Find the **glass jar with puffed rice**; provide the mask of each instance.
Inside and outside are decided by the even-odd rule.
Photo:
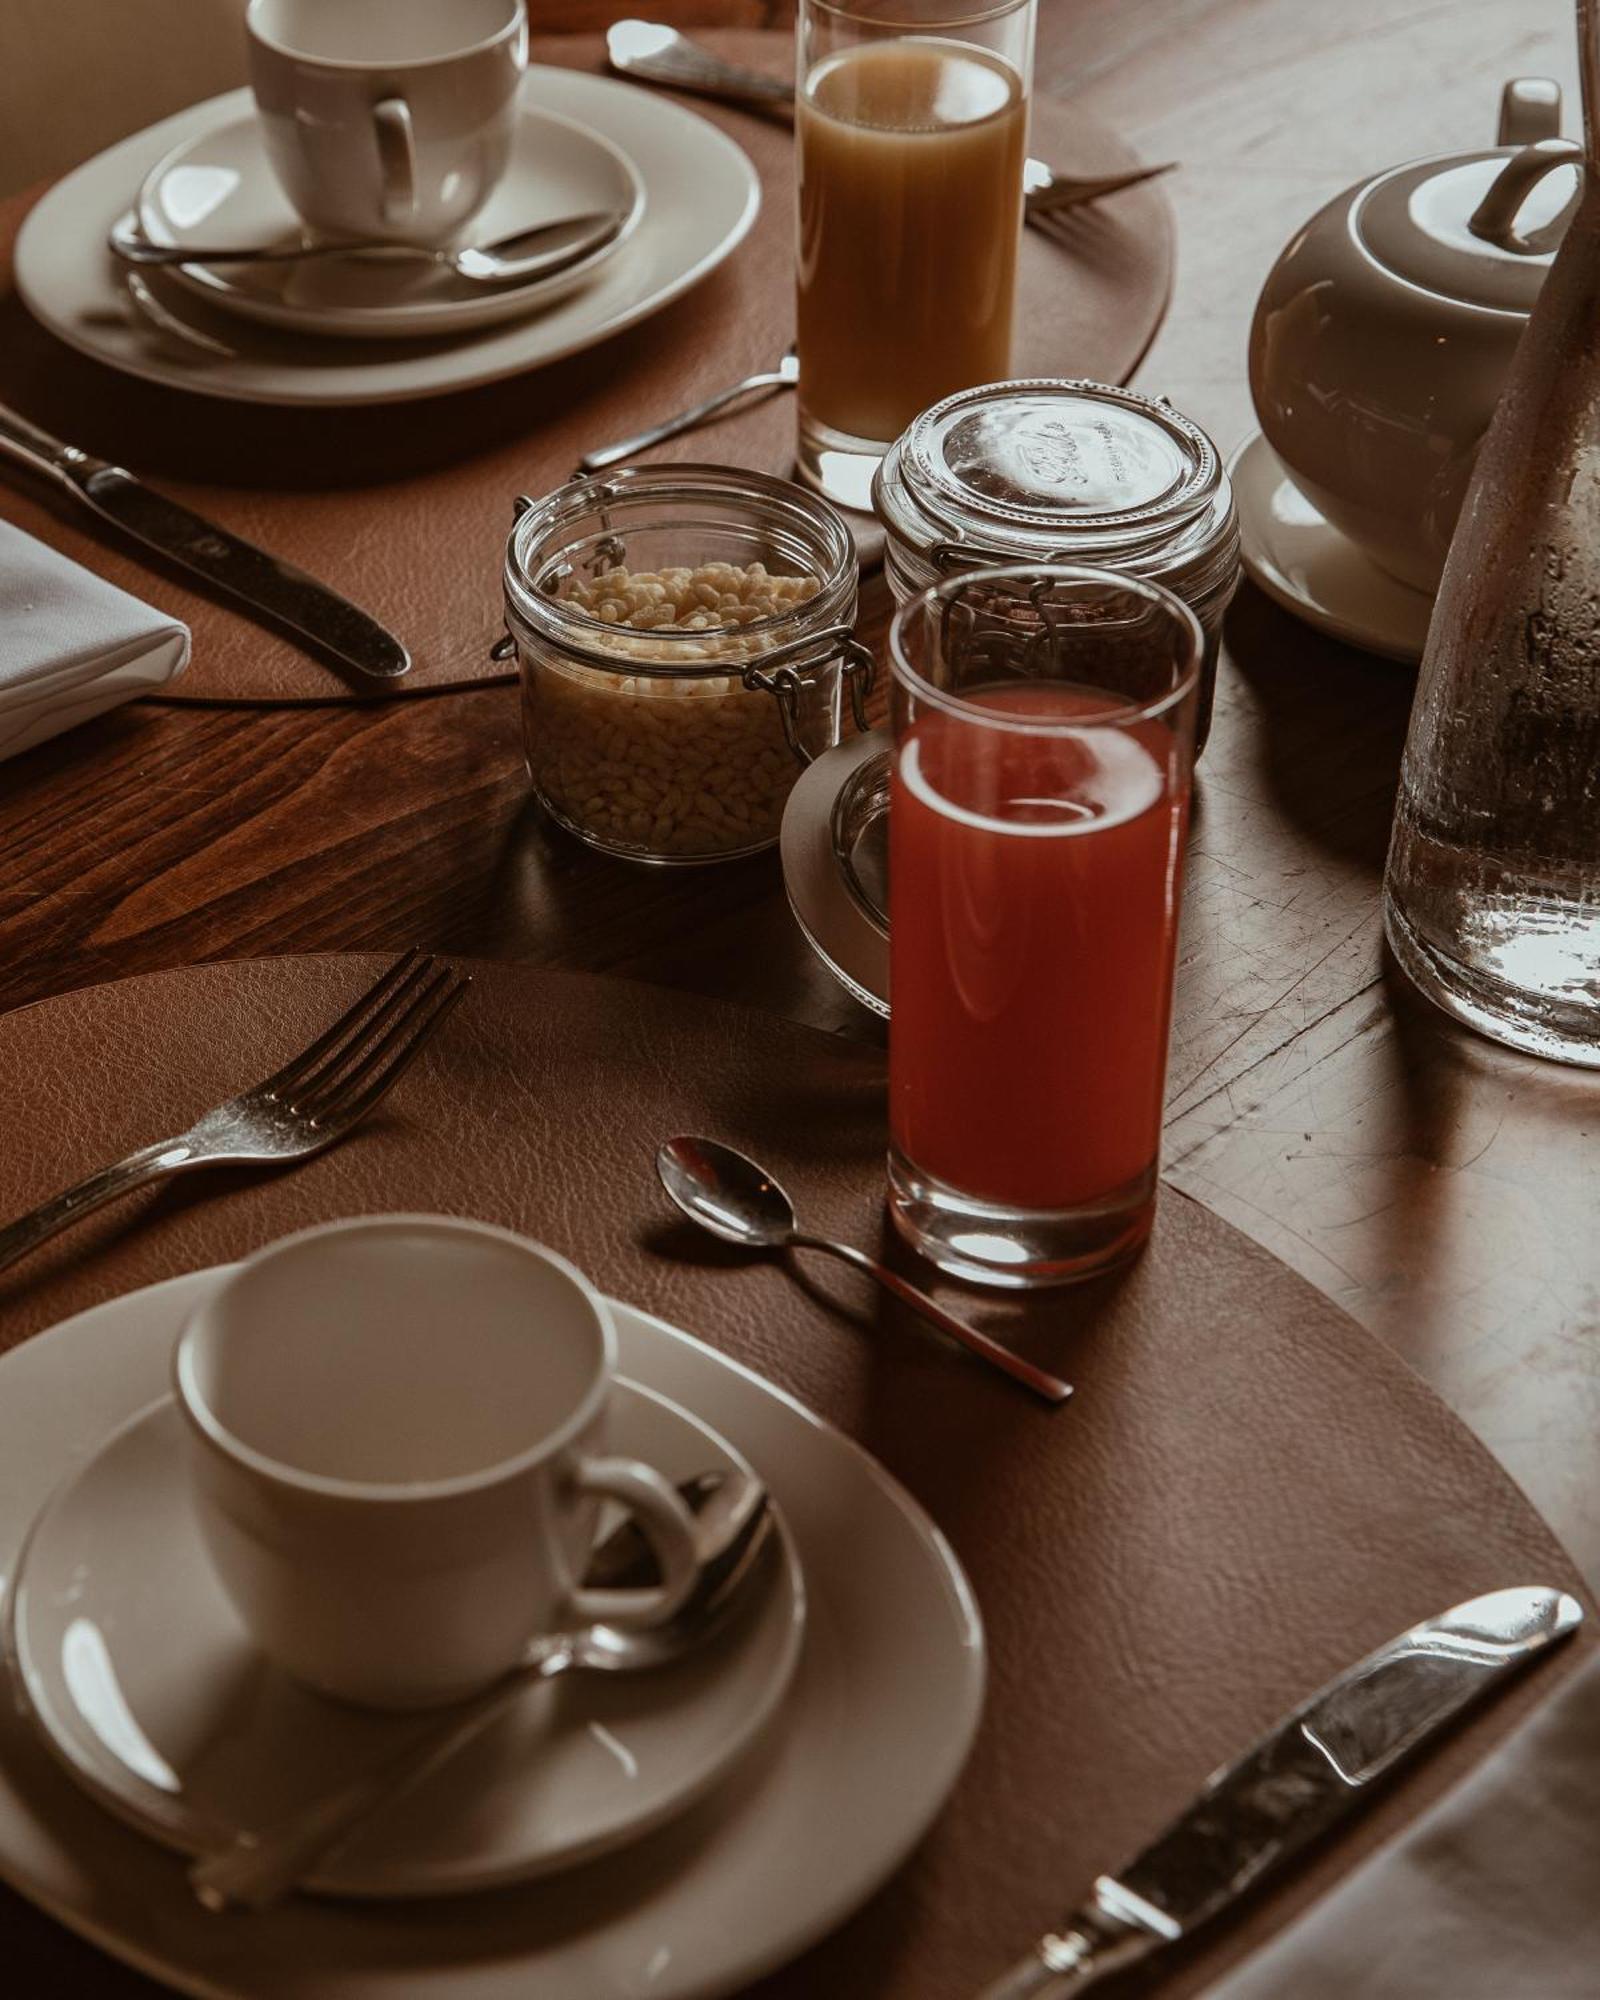
[[[705,862],[745,855],[775,843],[787,795],[805,763],[839,741],[845,701],[862,728],[872,661],[852,636],[859,574],[854,541],[841,516],[820,497],[791,483],[733,467],[674,465],[628,468],[574,480],[539,502],[520,501],[504,567],[507,624],[520,669],[526,759],[534,789],[551,817],[585,842],[615,854],[657,863]]]

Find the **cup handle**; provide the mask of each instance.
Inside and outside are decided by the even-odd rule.
[[[655,1625],[671,1617],[684,1603],[696,1581],[700,1565],[697,1530],[686,1506],[662,1474],[639,1462],[620,1458],[582,1460],[571,1480],[577,1492],[618,1501],[629,1510],[652,1547],[664,1581],[648,1589],[575,1589],[568,1600],[575,1622],[627,1626]]]
[[[408,105],[400,97],[380,100],[372,109],[381,183],[381,210],[385,223],[404,226],[414,220],[417,203],[415,148],[411,116]]]

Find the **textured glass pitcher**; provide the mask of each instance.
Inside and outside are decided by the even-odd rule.
[[[1410,722],[1385,886],[1385,929],[1394,954],[1415,983],[1444,1010],[1503,1043],[1566,1062],[1600,1067],[1600,0],[1577,0],[1587,156],[1582,197],[1521,342],[1496,416],[1486,436],[1439,591]]]

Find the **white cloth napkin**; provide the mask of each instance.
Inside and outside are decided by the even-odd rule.
[[[1570,1678],[1512,1737],[1411,1828],[1375,1855],[1242,1968],[1210,1990],[1209,2000],[1519,2000],[1593,2000],[1600,1991],[1600,1660],[1599,1656]]]
[[[0,758],[7,757],[175,678],[187,664],[190,648],[189,630],[7,523],[0,522]]]

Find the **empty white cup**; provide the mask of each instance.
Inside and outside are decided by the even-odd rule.
[[[527,60],[527,25],[523,0],[250,0],[246,16],[249,73],[272,167],[294,207],[313,228],[330,235],[435,243],[449,238],[480,209],[505,171],[513,134],[517,91]]]
[[[295,1677],[332,1696],[384,1708],[420,1707],[463,1698],[511,1668],[533,1636],[583,1623],[656,1623],[679,1607],[698,1572],[694,1521],[670,1484],[649,1465],[603,1455],[615,1336],[608,1305],[566,1260],[499,1227],[449,1218],[397,1215],[333,1223],[285,1239],[243,1262],[189,1317],[173,1365],[203,1539],[225,1589],[262,1650]],[[652,1543],[664,1578],[659,1587],[627,1592],[580,1589],[602,1497],[622,1502]]]

